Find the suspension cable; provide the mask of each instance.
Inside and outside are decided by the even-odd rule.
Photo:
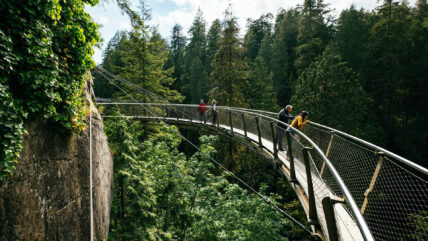
[[[229,170],[220,163],[210,156],[176,130],[169,125],[160,118],[159,119],[164,126],[173,131],[192,146],[198,151],[209,159],[217,165],[222,169],[228,174],[234,178],[258,196],[265,202],[279,212],[284,216],[299,226],[313,237],[317,237],[316,235],[297,220],[295,219],[289,214],[280,208],[267,197],[257,191],[252,187]],[[109,81],[116,87],[128,96],[137,104],[143,107],[146,111],[150,112],[153,116],[157,116],[153,112],[148,109],[144,104],[139,102],[134,98],[127,92],[122,88],[115,83],[109,78],[99,71],[97,72]]]

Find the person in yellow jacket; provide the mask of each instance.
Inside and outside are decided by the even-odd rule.
[[[303,127],[303,126],[307,124],[308,122],[307,117],[308,119],[309,113],[306,111],[302,111],[300,114],[295,117],[291,124],[291,126],[300,131]],[[299,140],[298,136],[296,136],[294,131],[290,127],[286,129],[289,130],[291,135],[297,140]],[[293,145],[293,138],[291,138],[291,148]],[[288,157],[288,152],[287,155]]]
[[[299,130],[301,130],[305,124],[309,123],[308,122],[307,117],[308,119],[309,113],[307,111],[303,111],[298,115],[296,116],[292,122],[291,126]]]

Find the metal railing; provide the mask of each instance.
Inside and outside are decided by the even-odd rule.
[[[428,170],[421,166],[380,147],[356,137],[335,129],[310,121],[304,128],[304,132],[322,151],[336,169],[351,193],[375,238],[381,240],[422,240],[426,238],[426,226],[424,231],[419,230],[415,221],[418,217],[423,220],[427,220],[428,212]],[[326,163],[321,160],[316,160],[316,164],[322,178],[335,193],[340,193],[340,187],[335,185],[335,178],[329,170],[325,168]],[[279,114],[271,112],[256,110],[247,110],[275,118]]]
[[[323,145],[319,146],[311,137],[293,128],[294,135],[282,126],[288,126],[288,124],[280,122],[273,116],[262,112],[257,112],[250,110],[220,106],[216,107],[217,122],[212,124],[213,112],[210,106],[206,106],[207,112],[203,115],[198,114],[198,105],[149,103],[144,104],[128,103],[102,103],[102,115],[107,116],[114,115],[114,107],[120,105],[120,112],[129,117],[148,119],[163,119],[163,120],[207,125],[242,135],[254,142],[272,154],[272,157],[282,164],[286,169],[286,176],[295,184],[292,188],[302,190],[305,195],[299,196],[307,214],[310,223],[315,228],[320,227],[327,240],[347,240],[350,236],[355,240],[361,239],[370,240],[374,239],[365,220],[362,215],[360,203],[354,199],[352,189],[347,187],[347,180],[342,177],[333,162],[331,162]],[[276,145],[275,135],[279,131],[286,131],[288,152],[280,152]]]

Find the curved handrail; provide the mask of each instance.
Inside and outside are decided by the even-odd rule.
[[[337,134],[339,134],[352,140],[362,144],[371,148],[379,152],[383,152],[386,155],[392,157],[396,160],[400,161],[400,162],[409,166],[421,172],[426,175],[428,175],[428,169],[421,166],[407,159],[389,151],[383,148],[366,141],[363,140],[359,138],[346,133],[332,128],[327,126],[322,125],[318,123],[309,121],[309,124],[331,131]]]
[[[413,168],[426,175],[428,175],[428,169],[413,162],[407,159],[389,151],[383,148],[371,143],[354,136],[341,131],[321,124],[311,121],[310,120],[308,124],[327,130],[343,136],[358,143],[362,144],[369,147],[378,152],[381,152],[388,156],[389,156],[395,159],[408,166]],[[241,108],[235,108],[241,110],[243,109],[257,113],[261,113],[274,116],[278,114],[277,113],[266,111],[260,110],[256,110]]]
[[[373,236],[356,203],[351,194],[349,190],[337,171],[334,166],[325,155],[321,149],[308,137],[305,134],[286,123],[280,121],[275,118],[269,116],[263,115],[262,111],[258,111],[258,113],[249,109],[229,107],[227,106],[217,106],[216,109],[221,110],[234,111],[239,113],[252,115],[261,118],[266,119],[272,122],[286,126],[290,128],[309,143],[324,161],[331,172],[336,182],[337,182],[349,205],[352,213],[359,228],[365,240],[374,240]],[[142,105],[153,106],[163,106],[186,107],[190,107],[197,108],[199,105],[191,104],[181,104],[159,103],[145,103]],[[113,105],[117,104],[124,105],[138,105],[135,103],[122,103],[100,103],[100,105]],[[206,108],[211,110],[211,106],[207,105]],[[270,114],[272,112],[264,112]]]

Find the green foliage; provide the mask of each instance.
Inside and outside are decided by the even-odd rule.
[[[284,106],[288,104],[291,97],[294,85],[297,78],[297,72],[294,64],[296,57],[295,49],[297,45],[298,26],[299,12],[297,9],[291,9],[287,11],[281,11],[277,16],[275,25],[275,29],[273,37],[272,56],[271,65],[272,63],[272,76],[274,88],[277,94],[277,102],[280,106]]]
[[[343,10],[338,20],[337,30],[336,37],[336,44],[339,51],[341,55],[343,60],[348,63],[350,67],[356,71],[360,72],[364,64],[364,60],[366,57],[369,41],[369,32],[371,25],[371,15],[363,10],[356,10],[352,5],[350,9]]]
[[[276,94],[273,89],[272,74],[269,70],[261,56],[258,56],[255,60],[251,67],[252,71],[250,73],[249,80],[249,84],[245,93],[250,108],[255,109],[272,111],[276,111],[279,107],[276,103]]]
[[[314,62],[304,71],[302,72],[297,81],[295,92],[291,100],[297,110],[306,110],[310,112],[312,120],[317,121],[321,120],[324,124],[335,127],[350,133],[360,135],[364,133],[363,129],[370,128],[370,123],[367,122],[368,117],[367,115],[371,100],[363,90],[360,84],[358,75],[341,60],[339,56],[332,55],[328,50]]]
[[[305,238],[300,232],[299,236],[289,233],[296,228],[255,195],[235,184],[228,181],[228,175],[217,175],[213,173],[221,173],[204,154],[197,152],[187,158],[183,153],[179,153],[177,149],[181,141],[178,131],[175,127],[162,127],[157,134],[148,139],[144,139],[144,126],[139,122],[121,119],[107,121],[105,126],[114,160],[115,175],[114,188],[114,193],[109,236],[109,240],[290,240],[286,237]],[[201,136],[200,141],[200,149],[209,156],[217,158],[217,152],[214,146],[221,142],[216,136]],[[290,203],[289,210],[296,210],[294,204]],[[261,191],[266,193],[268,188],[262,185]],[[285,190],[282,185],[280,189]]]
[[[415,226],[415,231],[411,236],[411,238],[413,238],[417,240],[427,240],[428,238],[428,212],[426,211],[424,212],[420,212],[419,214],[415,214],[410,217],[411,223],[411,224]]]
[[[246,107],[247,105],[243,93],[243,89],[247,86],[248,72],[247,73],[248,66],[242,59],[243,51],[240,40],[238,36],[239,30],[236,19],[228,8],[225,15],[225,20],[222,35],[219,44],[219,48],[212,63],[213,70],[211,76],[214,83],[214,88],[209,92],[209,96],[217,100],[220,105]]]
[[[92,59],[93,47],[99,39],[97,31],[98,27],[84,10],[85,4],[95,5],[98,1],[94,0],[80,0],[68,1],[44,0],[42,1],[3,1],[0,13],[2,17],[0,24],[0,57],[4,60],[0,64],[1,106],[2,116],[8,116],[0,122],[7,127],[1,131],[1,153],[2,163],[0,171],[0,177],[13,170],[13,163],[17,161],[19,151],[21,147],[23,128],[22,122],[26,119],[33,119],[41,117],[47,118],[63,127],[67,131],[80,131],[84,126],[83,118],[84,112],[81,94],[84,81],[84,73],[94,65]]]
[[[297,40],[299,44],[296,49],[296,55],[295,66],[298,71],[302,71],[314,61],[316,57],[322,53],[330,38],[330,34],[329,27],[325,23],[325,15],[330,11],[326,9],[327,5],[323,3],[323,0],[305,0],[304,2],[302,11],[300,15]]]
[[[265,15],[262,15],[259,19],[255,20],[248,20],[248,29],[244,39],[244,47],[246,50],[244,56],[250,60],[254,60],[259,54],[260,49],[263,41],[266,37],[266,35],[270,36],[272,29],[272,25],[269,21],[274,17],[269,13]]]
[[[396,3],[386,0],[378,9],[376,21],[370,31],[370,43],[364,67],[362,82],[366,92],[374,99],[376,105],[372,112],[377,112],[382,122],[382,127],[385,132],[384,141],[388,148],[402,155],[407,156],[424,165],[428,151],[423,145],[428,139],[428,129],[426,125],[419,125],[427,119],[428,107],[428,99],[426,94],[428,90],[426,78],[428,74],[428,58],[426,52],[428,48],[428,29],[423,27],[423,18],[428,16],[428,10],[426,1],[420,1],[415,8],[410,8],[406,2]]]
[[[168,60],[166,64],[166,68],[174,67],[174,71],[173,71],[172,75],[176,80],[173,85],[172,88],[180,92],[183,85],[183,76],[185,72],[184,67],[185,67],[184,62],[184,58],[186,43],[186,38],[183,33],[181,25],[175,24],[172,30],[172,33],[170,45],[170,50]]]
[[[217,20],[214,20],[208,32],[207,37],[207,52],[206,50],[207,56],[207,72],[208,76],[210,76],[212,69],[211,63],[215,57],[215,55],[218,49],[218,44],[220,40],[220,35],[222,30],[221,28],[221,24],[219,19],[215,19]]]
[[[182,91],[186,98],[186,103],[199,103],[199,99],[204,99],[208,96],[206,94],[211,86],[211,84],[206,71],[207,65],[206,61],[207,57],[206,47],[207,43],[206,34],[206,23],[203,17],[202,11],[199,8],[192,25],[189,30],[189,43],[186,47],[185,52],[185,72],[183,76],[183,82]]]
[[[144,157],[147,157],[147,153],[152,153],[151,158],[155,158],[159,155],[162,155],[160,147],[154,148],[152,143],[148,142],[141,144],[138,139],[141,134],[141,124],[121,119],[107,122],[105,127],[114,161],[114,194],[112,206],[109,239],[112,240],[170,240],[170,235],[155,227],[156,219],[155,207],[157,200],[155,196],[154,183],[155,180],[150,176],[153,174],[148,171],[147,165],[144,161]]]
[[[0,110],[0,134],[1,138],[0,147],[0,180],[5,176],[13,172],[14,168],[14,164],[16,163],[19,156],[19,152],[22,148],[22,141],[24,129],[23,126],[23,121],[22,119],[23,113],[19,111],[19,107],[14,103],[10,93],[8,91],[6,86],[4,86],[0,82],[0,103],[2,103],[2,107]]]
[[[275,111],[279,108],[276,103],[276,94],[273,88],[271,66],[272,45],[271,30],[272,27],[269,21],[272,17],[271,13],[263,16],[256,20],[249,20],[249,29],[245,37],[244,47],[246,51],[245,54],[245,59],[249,67],[248,85],[245,86],[244,93],[249,108]]]
[[[111,70],[115,74],[125,79],[146,90],[156,94],[169,101],[181,102],[184,98],[175,90],[170,89],[175,80],[172,76],[174,68],[165,68],[169,53],[165,40],[160,35],[155,28],[152,29],[145,23],[150,17],[149,11],[144,8],[144,1],[142,8],[141,24],[134,26],[133,30],[127,34],[121,33],[117,33],[114,39],[109,44],[110,48],[106,50],[105,57],[103,63],[107,70]],[[149,98],[138,90],[131,86],[125,85],[124,87],[131,96],[144,102],[150,102],[155,100]],[[129,96],[125,96],[122,92],[117,92],[114,98],[123,99],[129,99]]]

